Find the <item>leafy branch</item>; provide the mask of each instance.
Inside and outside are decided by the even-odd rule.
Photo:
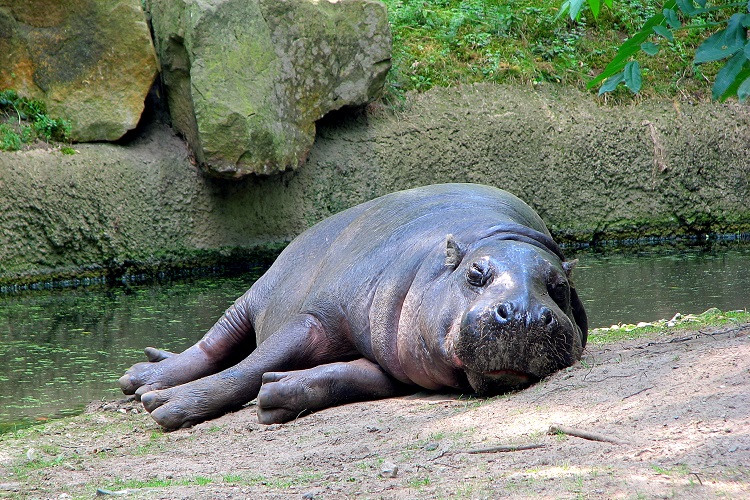
[[[647,20],[641,29],[620,46],[616,55],[599,75],[587,83],[588,89],[600,85],[599,94],[613,91],[621,83],[636,94],[642,86],[641,66],[634,56],[641,52],[654,57],[663,47],[664,42],[674,42],[674,32],[681,30],[692,30],[722,27],[705,39],[696,50],[693,61],[695,65],[718,61],[726,61],[717,74],[713,84],[712,95],[714,99],[722,101],[735,94],[742,103],[750,96],[750,44],[747,33],[750,23],[750,0],[708,6],[707,0],[668,0],[662,5],[662,10]],[[599,17],[602,5],[612,8],[613,0],[582,0],[567,0],[561,5],[560,16],[569,15],[571,19],[577,20],[587,5],[595,19]],[[736,12],[722,21],[699,24],[687,24],[694,19],[719,11]]]

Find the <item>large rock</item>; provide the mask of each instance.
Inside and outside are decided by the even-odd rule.
[[[0,0],[0,89],[16,89],[21,96],[44,100],[51,116],[68,119],[71,123],[73,140],[79,141],[115,140],[136,126],[143,110],[145,98],[157,74],[155,52],[140,0]]]
[[[267,174],[298,167],[306,158],[315,137],[315,121],[330,111],[346,106],[365,104],[380,92],[390,65],[391,37],[384,5],[374,0],[176,0],[168,2],[151,0],[148,8],[150,13],[174,126],[187,138],[199,163],[211,174],[222,177],[239,178],[249,174]]]

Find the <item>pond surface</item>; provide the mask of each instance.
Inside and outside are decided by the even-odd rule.
[[[709,246],[682,249],[648,246],[615,250],[579,252],[575,257],[579,258],[579,265],[574,269],[573,278],[586,309],[591,328],[672,318],[675,313],[698,314],[712,307],[725,311],[750,308],[750,245],[746,242],[726,242]]]
[[[109,288],[95,287],[0,296],[0,432],[21,422],[50,418],[78,412],[91,400],[121,398],[115,382],[133,362],[145,360],[141,350],[148,344],[178,352],[197,341],[232,302],[250,287],[257,275],[248,274],[234,277],[192,279],[154,285]],[[703,248],[675,251],[652,246],[638,249],[576,252],[580,262],[574,273],[576,284],[587,310],[591,328],[671,317],[676,313],[699,313],[713,306],[725,311],[750,308],[750,245],[736,243],[707,249]]]

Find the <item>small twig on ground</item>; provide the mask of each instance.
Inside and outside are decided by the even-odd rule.
[[[493,453],[521,451],[542,448],[546,446],[543,444],[528,444],[526,445],[499,445],[488,447],[468,449],[448,450],[443,450],[433,457],[429,459],[430,461],[439,459],[447,455],[459,454],[463,453],[468,454]]]
[[[651,386],[642,389],[629,395],[622,398],[623,402],[624,400],[642,393],[653,388],[653,386]]]
[[[462,453],[473,454],[486,453],[509,452],[521,451],[542,448],[546,446],[543,444],[529,444],[525,445],[500,445],[488,447],[469,449],[452,451],[449,453]]]
[[[588,381],[592,383],[597,383],[605,381],[609,379],[616,378],[630,378],[635,376],[635,374],[628,374],[624,375],[609,375],[600,379],[590,380]]]
[[[581,430],[570,427],[559,425],[552,425],[547,433],[552,434],[556,434],[560,433],[589,440],[595,441],[606,442],[619,445],[626,444],[625,442],[616,439],[602,434]]]
[[[532,399],[531,403],[536,403],[541,400],[546,400],[548,395],[557,392],[567,389],[573,389],[583,387],[582,385],[577,386],[574,384],[567,384],[565,385],[561,385],[557,387],[552,387],[552,389],[543,393],[533,400]]]
[[[749,328],[747,324],[745,324],[733,328],[729,328],[725,330],[714,332],[706,332],[702,330],[698,330],[698,333],[704,336],[708,336],[714,338],[720,335],[731,334],[736,332],[740,332]]]
[[[698,337],[695,335],[685,336],[687,337],[674,338],[664,342],[650,342],[645,345],[648,347],[653,346],[673,344],[675,343],[686,342],[692,340],[694,340]]]

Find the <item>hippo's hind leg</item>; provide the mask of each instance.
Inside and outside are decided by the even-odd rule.
[[[159,424],[168,430],[190,426],[239,408],[257,396],[262,383],[262,374],[273,371],[302,369],[342,360],[350,360],[358,356],[354,348],[346,339],[327,334],[316,317],[308,314],[301,314],[292,319],[259,345],[251,354],[238,363],[220,372],[180,385],[167,389],[148,392],[140,396],[144,406]]]
[[[268,372],[263,375],[263,384],[258,395],[258,406],[257,410],[259,422],[265,424],[286,422],[307,413],[351,402],[380,399],[397,396],[409,391],[410,387],[389,376],[380,366],[366,359],[362,358],[349,362],[342,362],[327,364],[304,370],[285,372]]]
[[[247,356],[255,346],[255,333],[251,322],[253,303],[251,289],[236,301],[204,336],[201,340],[180,354],[176,354],[150,347],[144,349],[148,361],[135,364],[119,379],[119,384],[124,394],[134,394],[138,397],[152,390],[168,388],[198,379],[221,370]]]

